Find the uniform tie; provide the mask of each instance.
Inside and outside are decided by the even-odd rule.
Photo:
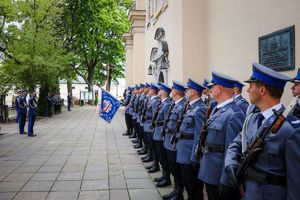
[[[263,119],[264,121],[264,116],[260,113],[257,118],[257,125],[258,129],[262,124]]]

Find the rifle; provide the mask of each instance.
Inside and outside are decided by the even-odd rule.
[[[150,97],[147,97],[146,101],[144,102],[143,109],[141,113],[141,122],[143,122],[147,119],[144,118],[146,117],[147,105]]]
[[[151,123],[151,127],[155,127],[155,121],[158,116],[158,111],[159,113],[160,106],[162,103],[162,102],[161,100],[157,107],[153,116]]]
[[[171,103],[169,108],[167,116],[165,121],[164,121],[162,133],[161,133],[163,138],[164,138],[166,133],[165,130],[169,121],[170,115],[171,117],[172,112],[171,112],[175,104],[174,102],[172,103]]]
[[[281,114],[283,114],[283,111],[278,112],[274,108],[273,111],[275,115],[275,118],[272,123],[268,126],[264,126],[261,130],[256,136],[254,140],[251,143],[243,154],[237,168],[236,176],[238,181],[239,189],[242,196],[244,195],[244,192],[243,179],[246,171],[255,160],[260,152],[264,151],[263,150],[264,145],[266,141],[266,137],[271,133],[269,132],[276,133],[280,128],[285,121],[285,117]]]
[[[205,121],[203,121],[202,128],[200,134],[199,142],[198,143],[195,150],[195,155],[197,160],[200,160],[201,156],[202,158],[202,153],[201,148],[206,146],[205,145],[205,144],[208,133],[207,127],[207,123],[206,123],[209,118],[209,117],[211,114],[212,110],[211,106],[209,106],[206,112],[205,117]]]
[[[189,100],[188,102],[187,100],[183,108],[184,109],[182,109],[176,124],[175,130],[173,132],[171,140],[171,144],[173,144],[174,149],[176,146],[176,142],[177,144],[178,138],[176,136],[179,131],[180,127],[182,123],[183,118],[189,104]]]

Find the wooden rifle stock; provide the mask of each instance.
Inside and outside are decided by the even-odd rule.
[[[199,141],[195,151],[195,155],[197,160],[200,160],[202,156],[201,147],[204,147],[205,145],[206,138],[208,133],[207,127],[207,123],[206,123],[209,118],[210,114],[211,116],[212,108],[209,106],[206,112],[205,116],[206,118],[204,122],[203,121],[202,129],[201,129]]]
[[[176,146],[176,144],[178,140],[176,137],[176,135],[179,131],[180,127],[182,123],[183,118],[189,104],[189,101],[187,101],[184,106],[183,109],[182,109],[176,124],[175,131],[174,129],[173,134],[171,140],[171,144],[173,144],[174,149]]]
[[[238,187],[240,192],[243,197],[244,195],[244,188],[243,184],[244,178],[245,173],[248,167],[250,167],[256,159],[259,153],[263,151],[264,145],[266,141],[266,137],[271,133],[269,132],[275,133],[278,131],[284,122],[286,118],[282,115],[283,111],[278,112],[274,108],[273,111],[275,115],[275,118],[272,123],[268,126],[264,126],[251,143],[247,149],[244,153],[238,165],[236,175],[238,181],[239,187]]]

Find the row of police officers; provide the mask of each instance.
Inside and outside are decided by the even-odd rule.
[[[19,127],[19,133],[22,134],[26,134],[29,136],[27,137],[32,137],[36,136],[33,131],[33,129],[35,122],[37,114],[37,108],[36,93],[34,92],[30,93],[30,97],[28,101],[28,103],[26,97],[27,97],[27,93],[24,91],[19,91],[18,94],[18,96],[15,101],[15,107],[17,111],[17,120]],[[25,125],[26,121],[27,113],[28,115],[28,131],[27,134],[24,130]]]
[[[209,200],[232,200],[244,198],[248,200],[274,199],[279,200],[287,199],[292,200],[299,199],[300,193],[298,186],[300,182],[300,140],[299,99],[292,107],[291,111],[287,112],[280,100],[283,94],[285,85],[289,81],[293,82],[292,92],[295,97],[300,96],[300,72],[292,79],[257,63],[253,63],[251,77],[245,81],[249,86],[247,90],[251,104],[246,101],[241,95],[243,84],[229,76],[216,72],[212,72],[212,80],[199,83],[191,79],[185,85],[175,80],[171,88],[163,83],[147,83],[128,88],[125,103],[125,119],[127,127],[127,132],[123,134],[133,138],[134,146],[142,157],[142,162],[153,162],[147,168],[149,173],[158,172],[162,167],[162,176],[154,179],[157,187],[163,187],[171,184],[170,176],[174,176],[174,189],[168,194],[164,195],[162,199],[183,199],[183,189],[187,192],[188,199],[203,199],[203,189],[205,188]]]

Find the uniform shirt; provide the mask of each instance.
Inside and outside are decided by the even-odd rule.
[[[276,133],[270,133],[266,138],[266,142],[263,148],[263,151],[259,153],[253,165],[256,169],[264,173],[267,173],[279,176],[285,176],[287,181],[287,186],[271,185],[263,185],[253,180],[247,179],[244,184],[246,189],[245,194],[246,200],[253,200],[251,199],[260,200],[266,199],[287,200],[298,200],[300,195],[299,184],[300,176],[299,172],[300,166],[300,154],[299,150],[300,146],[300,120],[293,116],[288,116],[286,120],[281,127]],[[265,125],[269,125],[273,121],[275,116],[272,114],[270,117],[270,110],[265,113],[266,118],[259,128],[258,125],[259,112],[253,113],[249,118],[248,126],[246,128],[246,137],[248,145],[250,145],[253,139]],[[242,134],[240,133],[230,145],[227,151],[225,162],[225,167],[229,165],[238,165],[242,150]],[[280,105],[276,105],[277,110]],[[285,108],[281,107],[280,110]]]
[[[241,110],[245,115],[246,115],[246,114],[249,104],[239,93],[238,95],[234,96],[234,100],[236,104]]]
[[[135,121],[136,120],[138,115],[138,111],[139,99],[141,95],[139,94],[138,94],[135,99],[133,105],[133,110],[132,117]]]
[[[159,103],[159,99],[157,95],[156,96],[152,96],[149,101],[147,105],[147,108],[145,116],[144,129],[145,132],[151,132],[152,134],[153,130],[153,127],[151,127],[152,120],[154,113],[157,108]]]
[[[184,115],[179,131],[182,134],[189,134],[193,135],[194,138],[192,140],[188,139],[178,139],[177,145],[176,146],[177,154],[176,158],[176,162],[182,164],[190,164],[193,162],[198,162],[196,159],[195,154],[195,150],[197,145],[198,145],[200,133],[202,128],[203,122],[204,119],[205,121],[205,115],[207,108],[207,107],[202,100],[202,99],[199,98],[194,100],[189,103],[189,107]]]
[[[300,118],[300,99],[298,98],[295,105],[293,107],[291,111],[291,114],[298,118],[299,120]]]
[[[18,112],[19,106],[19,100],[20,96],[17,96],[15,100],[15,108]]]
[[[168,132],[171,132],[175,130],[177,123],[177,121],[181,112],[186,101],[186,98],[182,97],[184,98],[178,99],[179,100],[175,101],[175,105],[173,109],[171,110],[171,114],[168,120],[167,118],[167,123],[165,132],[166,132],[165,138],[164,141],[164,147],[168,150],[172,151],[176,151],[176,149],[174,149],[172,144],[171,143],[172,132],[171,134]]]
[[[35,97],[30,97],[28,104],[29,110],[28,115],[37,115],[37,103]]]
[[[132,95],[132,96],[129,103],[128,108],[128,112],[131,116],[133,113],[134,105],[134,101],[137,95],[136,94]]]
[[[228,146],[237,135],[241,131],[245,116],[241,111],[236,105],[232,98],[219,104],[215,108],[207,121],[207,128],[208,132],[206,142],[208,145],[217,145],[224,146],[225,151],[224,153],[216,152],[209,151],[204,153],[200,164],[200,168],[198,178],[204,182],[209,184],[216,185],[222,184],[228,186],[229,186],[228,180],[224,168],[224,162],[226,150]]]
[[[26,97],[22,96],[20,96],[19,99],[19,106],[18,113],[21,114],[27,114],[27,104]]]
[[[131,94],[127,94],[125,97],[125,103],[124,101],[123,106],[125,106],[125,113],[129,114],[129,105],[131,98]]]
[[[141,119],[143,113],[144,107],[148,97],[147,96],[144,92],[140,97],[138,105],[138,112],[136,120],[137,120],[137,122],[141,125],[139,126],[143,126],[143,123]],[[149,100],[148,101],[149,103]]]
[[[171,99],[168,97],[163,99],[159,107],[158,106],[158,110],[159,108],[156,120],[156,122],[161,123],[165,122],[166,119],[168,114],[169,109],[171,105]],[[156,126],[154,129],[153,140],[158,141],[162,141],[162,137],[163,125],[159,125],[161,126]]]

